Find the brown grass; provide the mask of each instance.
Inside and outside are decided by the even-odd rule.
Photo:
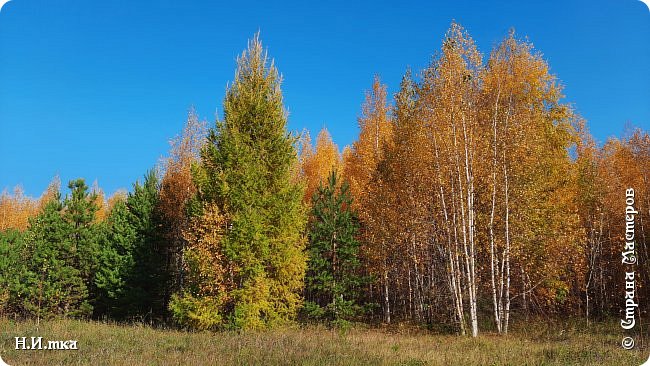
[[[587,330],[572,323],[550,324],[538,322],[531,326],[523,324],[506,337],[483,333],[478,339],[448,335],[438,335],[415,329],[366,329],[358,326],[347,331],[333,330],[315,326],[287,328],[261,332],[224,332],[214,333],[156,329],[141,325],[122,325],[74,320],[43,321],[37,329],[35,322],[16,322],[0,319],[0,355],[10,366],[31,365],[300,365],[616,365],[640,365],[650,354],[648,346],[640,346],[631,351],[626,351],[619,345],[622,334],[613,322],[593,325]],[[79,350],[14,350],[15,336],[41,336],[46,340],[78,339]]]

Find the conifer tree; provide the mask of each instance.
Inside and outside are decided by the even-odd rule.
[[[163,318],[166,314],[166,297],[169,275],[166,265],[166,249],[161,243],[161,220],[156,209],[159,204],[159,183],[155,171],[151,170],[145,175],[143,183],[135,182],[133,192],[129,193],[125,201],[117,201],[102,226],[101,248],[99,258],[98,271],[95,278],[95,284],[98,288],[95,315],[107,314],[118,319],[137,317],[146,319]]]
[[[23,308],[25,312],[38,318],[58,316],[85,316],[90,315],[92,308],[88,300],[88,289],[83,272],[80,267],[80,254],[77,250],[77,238],[73,235],[74,229],[70,223],[64,219],[64,206],[59,195],[46,204],[42,213],[30,221],[30,226],[25,238],[26,242],[25,253],[27,260],[25,277],[19,290]]]
[[[129,220],[135,232],[135,241],[132,249],[133,265],[128,273],[127,278],[125,297],[123,301],[125,309],[129,315],[146,315],[150,317],[165,317],[167,302],[165,295],[166,291],[165,287],[168,283],[169,275],[166,271],[164,250],[160,243],[160,217],[156,210],[159,199],[159,181],[154,170],[150,170],[145,176],[143,183],[137,182],[135,183],[133,192],[129,194],[126,204],[130,213]]]
[[[223,254],[221,244],[229,223],[226,217],[219,209],[216,204],[204,204],[201,215],[193,218],[190,225],[184,233],[184,238],[188,244],[184,252],[184,261],[187,272],[183,296],[175,296],[170,304],[170,309],[178,322],[189,327],[200,329],[208,329],[220,327],[225,322],[228,308],[232,308],[234,301],[233,292],[236,288],[232,274],[238,272],[238,267]]]
[[[96,202],[98,197],[96,192],[89,193],[89,188],[83,179],[77,179],[69,182],[68,187],[71,191],[70,195],[66,196],[64,202],[63,219],[68,226],[71,249],[73,253],[73,266],[79,270],[82,277],[89,292],[89,296],[94,299],[96,296],[96,287],[94,281],[96,272],[98,268],[98,261],[100,249],[99,242],[99,233],[98,226],[93,224],[96,220],[96,214],[99,209]]]
[[[16,229],[9,229],[4,231],[0,231],[0,318],[6,314],[15,313],[19,310],[19,304],[17,303],[18,295],[18,291],[21,287],[21,283],[25,277],[24,272],[25,266],[21,258],[24,244],[23,233]]]
[[[106,220],[100,224],[102,233],[98,269],[95,279],[95,284],[98,290],[94,311],[99,315],[107,314],[119,318],[123,316],[126,312],[123,306],[126,295],[129,274],[134,265],[133,251],[137,236],[133,223],[134,219],[125,202],[119,200],[108,214]]]
[[[189,209],[195,220],[201,220],[204,207],[210,207],[229,219],[222,239],[214,243],[232,272],[228,273],[229,280],[237,286],[228,293],[230,302],[221,309],[223,322],[212,327],[227,325],[238,328],[262,328],[293,319],[300,305],[306,261],[304,250],[305,242],[303,235],[306,219],[302,201],[303,187],[294,182],[292,169],[296,164],[295,138],[285,130],[287,121],[280,88],[281,78],[273,62],[269,61],[257,34],[238,60],[235,80],[227,91],[224,103],[224,118],[209,132],[207,145],[201,152],[201,163],[195,171],[194,177],[198,192]],[[182,301],[183,297],[176,297],[172,309]],[[183,319],[182,313],[176,313],[176,319]],[[193,243],[188,243],[188,250],[193,251]],[[196,274],[188,273],[188,278],[196,278]]]
[[[359,244],[356,238],[359,227],[357,217],[351,210],[352,201],[347,182],[339,186],[337,179],[337,172],[331,171],[326,187],[321,183],[314,195],[312,200],[313,206],[309,230],[308,253],[309,257],[306,281],[306,310],[308,316],[317,319],[325,319],[334,321],[347,320],[359,314],[362,309],[359,303],[360,297],[359,293],[363,280],[358,271],[360,263],[358,258]]]

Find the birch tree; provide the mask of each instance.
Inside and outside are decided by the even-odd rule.
[[[386,87],[380,83],[380,79],[376,77],[362,107],[362,114],[358,121],[360,131],[358,140],[354,142],[344,163],[344,176],[350,186],[350,190],[353,200],[353,207],[358,213],[362,224],[361,233],[363,245],[361,251],[364,261],[365,271],[379,281],[384,321],[389,324],[391,320],[389,277],[390,255],[390,239],[385,233],[385,222],[375,213],[383,207],[383,203],[379,201],[377,193],[382,190],[382,177],[377,170],[383,158],[386,147],[392,143],[392,123],[390,119]]]
[[[573,115],[569,107],[560,103],[561,89],[545,62],[529,43],[517,39],[513,31],[492,51],[484,77],[482,127],[485,136],[489,136],[484,151],[486,161],[491,161],[484,180],[490,191],[488,231],[490,260],[490,286],[492,294],[494,320],[498,333],[507,333],[512,299],[522,296],[526,308],[526,296],[538,286],[559,299],[558,294],[568,290],[571,285],[565,275],[566,268],[557,261],[564,253],[556,238],[564,238],[568,243],[577,239],[576,207],[572,202],[574,193],[568,149],[574,144]],[[514,268],[518,271],[518,294],[513,295]],[[579,266],[579,262],[569,262],[570,265]],[[538,268],[545,268],[543,274]]]
[[[300,160],[302,176],[306,183],[305,196],[305,202],[311,202],[314,194],[317,190],[320,184],[326,184],[330,173],[335,170],[338,176],[342,166],[342,162],[338,147],[332,140],[331,136],[325,127],[319,133],[316,140],[316,145],[312,147],[308,132],[303,139]]]
[[[446,34],[441,55],[425,72],[423,83],[423,104],[433,140],[436,167],[438,171],[439,195],[444,219],[449,222],[447,229],[447,248],[449,284],[455,297],[454,301],[461,332],[464,333],[463,298],[463,290],[468,302],[471,333],[474,338],[478,335],[478,286],[477,273],[476,190],[475,166],[478,140],[480,136],[478,129],[478,105],[479,87],[481,83],[481,57],[476,48],[473,41],[460,25],[453,23]]]

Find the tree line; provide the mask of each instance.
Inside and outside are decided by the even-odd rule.
[[[633,187],[636,196],[638,273],[637,298],[646,302],[649,265],[646,235],[649,212],[650,134],[639,129],[599,146],[590,135],[585,122],[563,99],[561,86],[533,45],[510,32],[484,59],[466,30],[453,22],[430,65],[416,73],[407,69],[397,93],[389,99],[386,86],[376,77],[361,109],[358,140],[341,152],[324,129],[313,144],[308,133],[288,133],[279,72],[256,36],[238,59],[233,83],[226,89],[223,118],[209,128],[191,109],[182,134],[172,142],[170,153],[161,166],[148,172],[128,193],[118,193],[106,200],[98,187],[89,188],[82,179],[70,181],[64,197],[56,180],[37,201],[17,192],[0,196],[0,313],[20,317],[87,317],[171,322],[193,329],[261,329],[300,320],[338,324],[350,321],[378,323],[408,322],[478,336],[481,327],[507,334],[512,320],[536,316],[580,315],[590,320],[619,315],[625,277],[620,257],[624,242],[625,190]]]

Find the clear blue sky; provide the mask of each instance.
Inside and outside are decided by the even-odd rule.
[[[270,1],[163,1],[12,0],[0,11],[0,190],[21,184],[29,195],[38,196],[57,173],[64,184],[76,176],[95,181],[109,194],[120,188],[129,188],[168,151],[168,140],[178,133],[183,125],[188,107],[194,105],[201,117],[213,122],[216,111],[220,115],[225,86],[233,77],[236,56],[246,47],[247,39],[260,29],[263,41],[284,76],[285,103],[290,113],[289,128],[295,130],[309,129],[313,136],[325,125],[341,147],[354,141],[364,91],[370,86],[374,74],[380,75],[393,94],[407,65],[418,71],[430,61],[453,18],[469,30],[484,55],[505,36],[510,26],[529,38],[550,64],[552,70],[566,86],[565,96],[588,121],[591,131],[601,143],[609,136],[621,135],[627,122],[647,130],[650,125],[650,10],[639,0],[550,1],[425,1],[419,2],[297,1],[275,5]]]

